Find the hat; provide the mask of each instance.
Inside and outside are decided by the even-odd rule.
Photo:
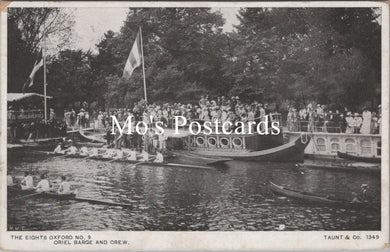
[[[356,112],[355,114],[354,112],[354,116],[358,116],[360,115]]]
[[[347,112],[348,117],[349,116],[353,114],[351,112]]]

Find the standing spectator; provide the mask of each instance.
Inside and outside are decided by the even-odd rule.
[[[50,108],[49,120],[52,121],[54,121],[56,117],[56,115],[53,108]]]
[[[85,112],[83,108],[81,108],[80,111],[77,116],[77,123],[79,127],[83,127],[84,125],[85,116],[84,112]]]
[[[90,118],[89,113],[90,112],[86,111],[84,116],[85,120],[85,127],[89,127],[90,125],[90,120],[89,122]]]
[[[363,109],[362,118],[362,122],[361,126],[360,133],[365,134],[370,134],[371,132],[371,125],[372,115],[370,111],[368,111],[367,107],[364,107]]]
[[[70,115],[71,126],[74,127],[74,126],[76,122],[76,113],[73,107]]]
[[[353,123],[354,128],[354,132],[355,134],[359,133],[361,125],[362,125],[362,119],[357,112],[356,114],[355,112],[354,117],[354,125]]]
[[[340,115],[338,124],[340,128],[340,133],[345,133],[346,131],[347,121],[346,123],[346,118],[345,118],[343,113],[340,114]]]
[[[345,133],[350,134],[354,133],[354,124],[355,124],[353,116],[352,118],[352,113],[349,111],[348,113],[347,111],[346,123],[347,125]]]

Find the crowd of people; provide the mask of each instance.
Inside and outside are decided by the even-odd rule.
[[[115,116],[120,121],[126,120],[127,117],[132,115],[135,119],[135,121],[143,121],[148,124],[154,122],[159,121],[163,122],[164,126],[168,127],[172,126],[174,116],[183,116],[189,121],[193,120],[204,121],[213,121],[217,120],[222,123],[228,121],[232,122],[239,121],[245,122],[252,121],[260,122],[264,117],[266,115],[272,115],[273,119],[277,114],[270,110],[267,104],[262,104],[258,102],[254,102],[250,104],[242,103],[237,95],[230,98],[232,99],[227,99],[223,96],[210,99],[207,95],[202,97],[197,104],[168,103],[158,104],[159,103],[146,104],[143,100],[134,104],[133,109],[117,109],[106,112],[99,111],[97,115],[95,124],[99,127],[111,126],[111,120],[110,116]],[[150,120],[152,116],[153,121]]]
[[[67,127],[72,128],[78,127],[81,128],[85,128],[90,127],[90,115],[87,109],[85,109],[82,107],[77,114],[74,108],[67,110],[66,108],[64,111],[64,120],[67,126]]]
[[[346,108],[341,110],[337,109],[333,111],[329,109],[329,107],[325,105],[317,104],[314,106],[310,104],[305,107],[303,106],[298,110],[294,107],[290,107],[287,116],[287,129],[291,131],[327,132],[332,133],[363,134],[381,134],[381,105],[378,106],[377,111],[370,111],[367,107],[363,107],[361,114],[357,112],[352,113],[352,111]]]
[[[63,116],[63,121],[56,120],[56,116],[53,109],[50,109],[49,120],[45,123],[41,115],[26,121],[15,118],[11,118],[9,125],[9,139],[47,138],[66,134],[66,129],[94,127],[96,129],[107,129],[112,127],[111,116],[116,116],[119,122],[124,122],[128,116],[133,116],[135,121],[143,121],[148,124],[159,121],[163,122],[164,127],[172,127],[174,116],[184,116],[189,122],[194,120],[201,121],[213,121],[217,120],[222,123],[228,121],[233,123],[237,121],[248,122],[252,121],[258,123],[268,115],[270,121],[277,120],[290,131],[301,131],[339,133],[346,133],[379,134],[381,130],[381,117],[380,104],[376,111],[370,111],[365,106],[361,113],[351,111],[346,108],[331,110],[329,106],[311,103],[298,109],[294,106],[289,106],[287,115],[283,112],[284,118],[282,123],[282,115],[276,111],[275,106],[269,106],[256,101],[249,103],[242,102],[238,96],[227,97],[221,96],[212,99],[203,94],[197,104],[169,103],[155,103],[147,104],[144,100],[134,103],[131,108],[112,109],[108,111],[98,111],[91,109],[84,103],[77,111],[73,108],[65,109]],[[141,139],[124,139],[122,144],[130,146],[129,142],[133,142],[133,147],[141,147]],[[115,137],[107,135],[108,141],[114,141]],[[12,109],[7,112],[12,112]]]
[[[49,138],[62,136],[66,136],[67,126],[62,120],[58,120],[54,111],[54,109],[50,109],[50,113],[47,121],[46,122],[40,110],[36,113],[28,113],[28,117],[23,115],[29,111],[21,113],[18,111],[17,115],[12,111],[8,111],[9,118],[8,119],[8,128],[7,132],[8,142],[11,143],[16,142],[22,139],[27,140],[33,140],[45,138]]]

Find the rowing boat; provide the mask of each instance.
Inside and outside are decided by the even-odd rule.
[[[343,200],[329,197],[302,191],[297,191],[280,186],[270,181],[270,188],[272,192],[276,194],[285,196],[302,202],[314,204],[327,205],[340,207],[353,208],[355,207],[362,208],[370,207],[371,206],[367,203],[350,202]]]
[[[164,162],[161,163],[157,162],[143,162],[140,160],[129,160],[125,158],[117,159],[100,156],[88,156],[76,154],[72,155],[66,154],[62,154],[51,152],[40,152],[40,153],[52,156],[62,156],[66,158],[83,158],[101,161],[106,161],[124,163],[134,164],[138,164],[146,166],[152,166],[180,168],[185,168],[206,169],[213,169],[212,167],[204,166],[203,165],[191,164],[178,163]]]
[[[92,204],[104,205],[113,206],[119,206],[127,208],[131,208],[133,206],[132,205],[124,203],[120,203],[108,201],[85,198],[79,197],[75,194],[59,194],[51,192],[45,192],[37,193],[36,194],[34,190],[22,190],[15,186],[11,186],[7,187],[8,198],[10,199],[11,194],[14,198],[16,195],[21,196],[28,196],[30,195],[34,197],[47,198],[52,198],[60,200],[70,200],[80,202],[86,202]],[[19,197],[22,198],[24,197]]]
[[[379,157],[373,157],[361,156],[353,155],[348,153],[340,152],[338,151],[337,153],[338,157],[345,159],[350,160],[361,162],[374,163],[381,163],[381,158]]]
[[[337,164],[331,163],[308,163],[304,162],[306,163],[300,163],[296,164],[296,166],[301,167],[305,167],[323,169],[341,170],[346,171],[352,171],[359,172],[380,174],[381,170],[381,166],[377,164],[371,164],[358,162],[354,163],[335,163]]]

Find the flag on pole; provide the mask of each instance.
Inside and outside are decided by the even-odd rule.
[[[123,71],[123,75],[122,77],[127,79],[130,78],[135,68],[136,68],[141,65],[141,47],[140,38],[140,34],[138,31],[136,38],[129,55],[128,59],[127,59],[125,67]]]
[[[43,56],[43,52],[41,51],[39,55],[39,58],[35,61],[34,66],[31,73],[26,81],[23,86],[23,93],[24,93],[26,88],[29,87],[33,86],[33,80],[36,73],[43,65],[44,63]]]

